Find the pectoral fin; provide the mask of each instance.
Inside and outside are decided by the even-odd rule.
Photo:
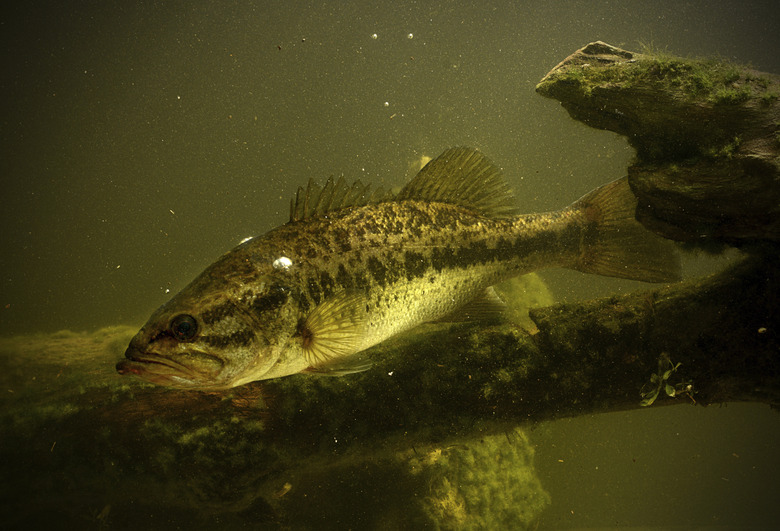
[[[367,322],[365,295],[361,292],[349,291],[344,290],[325,300],[315,308],[301,325],[299,329],[303,350],[312,371],[320,367],[332,366],[342,358],[355,354],[358,350],[360,342],[364,335]]]

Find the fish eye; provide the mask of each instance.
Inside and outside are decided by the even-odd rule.
[[[170,326],[170,330],[173,336],[180,341],[187,341],[192,339],[198,331],[198,326],[194,317],[187,314],[180,314],[172,319]]]

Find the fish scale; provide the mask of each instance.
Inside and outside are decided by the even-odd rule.
[[[369,211],[350,212],[309,226],[308,231],[319,236],[317,243],[307,242],[301,249],[317,249],[317,256],[330,255],[328,263],[320,263],[318,257],[308,258],[305,251],[288,252],[290,259],[302,269],[305,307],[315,306],[338,291],[356,289],[366,291],[369,330],[362,345],[369,346],[414,325],[451,312],[475,297],[487,287],[513,276],[537,269],[540,265],[555,266],[573,259],[576,242],[565,240],[567,222],[560,220],[554,233],[549,227],[553,218],[562,218],[554,213],[547,216],[532,215],[516,220],[490,220],[456,205],[405,202],[376,205]],[[342,227],[362,224],[361,238],[353,240],[349,252],[333,256]],[[287,226],[277,233],[268,234],[271,239],[284,242],[293,237],[295,227]],[[268,241],[257,240],[251,246],[268,249]],[[541,230],[547,236],[541,239],[533,235]]]

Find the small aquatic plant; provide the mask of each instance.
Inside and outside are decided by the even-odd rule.
[[[690,397],[692,401],[693,385],[689,382],[680,382],[676,384],[669,383],[670,378],[682,364],[680,363],[672,363],[668,353],[664,352],[659,356],[658,363],[658,371],[651,375],[649,383],[645,384],[640,392],[642,397],[641,406],[649,406],[653,404],[662,391],[669,397],[674,397],[684,395]]]

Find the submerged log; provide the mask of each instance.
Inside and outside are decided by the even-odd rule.
[[[512,323],[430,325],[372,349],[375,366],[367,372],[339,378],[296,376],[252,384],[231,391],[206,393],[165,389],[116,376],[112,366],[135,329],[123,327],[85,334],[11,338],[0,341],[0,381],[3,387],[0,457],[6,465],[1,493],[7,508],[4,525],[70,523],[147,525],[151,522],[198,526],[216,525],[312,528],[529,528],[550,500],[533,471],[533,450],[519,425],[564,416],[678,403],[707,404],[736,400],[780,401],[779,320],[780,283],[772,256],[764,260],[752,258],[710,278],[634,294],[531,310],[538,328],[528,331]]]
[[[559,100],[572,117],[593,127],[612,131],[625,136],[637,152],[637,160],[628,168],[629,181],[639,200],[638,218],[649,228],[670,239],[713,246],[722,243],[741,246],[756,240],[778,241],[780,237],[780,77],[722,61],[685,59],[661,53],[638,53],[620,49],[602,42],[594,42],[572,54],[545,76],[536,89],[539,94]]]
[[[525,358],[508,359],[532,344],[517,325],[492,326],[483,337],[479,326],[427,326],[415,337],[402,338],[375,351],[376,367],[364,373],[338,378],[299,376],[252,384],[224,392],[189,392],[162,388],[117,375],[113,368],[136,329],[127,326],[104,329],[91,334],[63,332],[57,334],[0,339],[0,457],[4,464],[4,480],[0,485],[0,526],[7,528],[132,528],[393,529],[530,528],[550,501],[533,468],[533,448],[518,423],[494,421],[493,402],[478,398],[498,377],[504,386]],[[531,276],[532,297],[549,300],[538,277]]]

